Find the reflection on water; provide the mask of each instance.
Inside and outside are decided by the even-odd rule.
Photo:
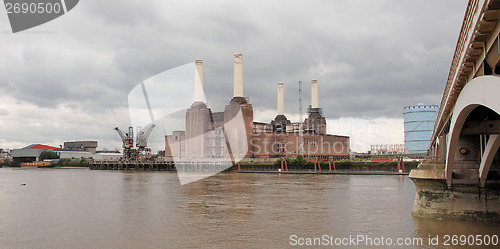
[[[412,218],[411,212],[415,191],[414,185],[407,177],[397,176],[296,175],[223,173],[197,182],[180,186],[176,173],[158,172],[135,172],[68,170],[25,170],[0,168],[0,248],[7,248],[285,248],[290,247],[290,235],[305,238],[326,235],[341,237],[364,235],[371,237],[410,238],[424,238],[424,245],[412,248],[440,248],[427,246],[428,236],[443,236],[447,234],[498,234],[500,224],[422,219]]]

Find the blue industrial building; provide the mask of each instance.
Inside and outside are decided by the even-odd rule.
[[[426,105],[422,103],[412,106],[408,106],[403,108],[404,118],[405,140],[405,147],[408,154],[417,154],[426,153],[429,146],[437,116],[439,108],[439,105]]]

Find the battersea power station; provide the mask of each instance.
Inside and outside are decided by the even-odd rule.
[[[243,93],[243,73],[242,54],[236,53],[234,57],[234,95],[222,112],[214,112],[206,105],[203,89],[203,66],[201,60],[196,61],[194,96],[194,101],[191,106],[186,112],[185,131],[173,131],[171,135],[165,135],[165,157],[183,161],[228,158],[233,161],[238,161],[244,158],[254,158],[259,159],[268,158],[294,157],[300,154],[304,156],[326,160],[337,160],[349,158],[350,148],[350,137],[327,134],[326,120],[319,105],[318,94],[318,82],[314,78],[311,82],[311,103],[308,109],[308,114],[303,122],[292,122],[284,115],[284,83],[277,83],[277,115],[270,123],[257,122],[253,120],[253,108],[248,99]]]

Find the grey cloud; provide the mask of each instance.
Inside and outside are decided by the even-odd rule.
[[[61,19],[33,29],[55,31],[55,33],[32,33],[15,36],[2,34],[0,52],[6,56],[0,59],[0,87],[17,99],[30,102],[42,107],[53,107],[64,104],[85,112],[94,113],[126,107],[128,92],[141,81],[168,69],[199,59],[204,59],[205,87],[207,99],[215,101],[229,100],[232,94],[233,52],[243,52],[245,92],[257,110],[276,109],[276,82],[285,82],[286,112],[297,113],[297,81],[302,80],[304,84],[304,106],[308,106],[310,95],[309,86],[311,78],[318,78],[320,86],[320,104],[328,118],[351,117],[402,117],[402,107],[420,102],[439,104],[467,1],[458,3],[454,0],[432,1],[268,1],[82,1]],[[0,23],[3,28],[9,23]]]
[[[6,109],[2,108],[0,108],[0,116],[7,116],[9,113],[10,112]]]

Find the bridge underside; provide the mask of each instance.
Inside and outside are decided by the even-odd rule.
[[[441,135],[446,137],[447,142],[446,157],[446,179],[449,186],[458,184],[477,185],[484,187],[487,185],[499,185],[499,169],[500,157],[498,150],[500,143],[499,135],[500,133],[500,77],[492,76],[482,76],[474,79],[467,84],[462,91],[457,101],[450,123],[450,128],[449,133]]]

